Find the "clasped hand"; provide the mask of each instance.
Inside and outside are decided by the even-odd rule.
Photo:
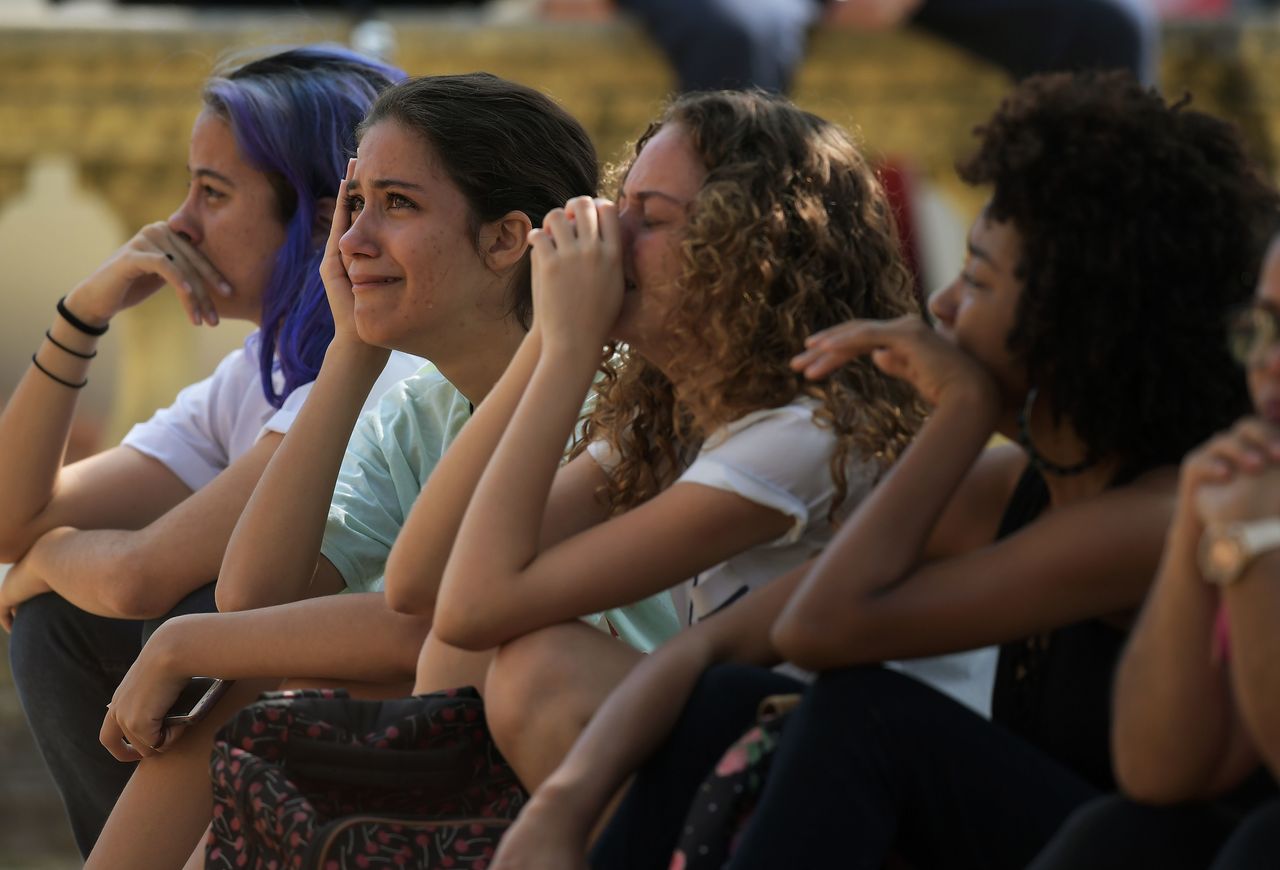
[[[1280,427],[1258,417],[1248,417],[1241,420],[1229,430],[1216,436],[1186,457],[1180,475],[1180,511],[1187,512],[1202,524],[1243,522],[1280,515]]]
[[[124,762],[135,761],[161,753],[165,747],[177,739],[183,729],[166,727],[163,719],[189,680],[189,675],[171,673],[166,666],[166,629],[180,630],[181,616],[164,624],[154,633],[117,688],[107,709],[100,732],[100,742],[118,760]]]
[[[555,209],[547,215],[541,228],[530,231],[529,240],[532,250],[532,283],[535,321],[541,333],[544,348],[583,348],[599,354],[621,309],[624,283],[621,262],[621,229],[615,204],[607,200],[582,196],[569,201],[563,209]]]

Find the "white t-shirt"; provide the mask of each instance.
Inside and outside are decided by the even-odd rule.
[[[243,346],[226,355],[210,377],[182,389],[171,406],[157,411],[149,420],[133,426],[121,443],[161,462],[194,491],[202,488],[252,446],[264,432],[287,432],[311,389],[311,382],[297,387],[277,410],[266,399],[262,390],[258,354],[258,332],[248,336]],[[365,403],[366,409],[377,402],[383,393],[400,380],[414,373],[425,363],[424,359],[394,351]],[[283,376],[275,372],[275,389],[283,388]]]
[[[787,405],[748,413],[711,434],[675,484],[691,483],[726,491],[792,517],[792,526],[776,540],[758,545],[706,570],[671,591],[684,624],[693,625],[820,553],[836,532],[829,516],[835,490],[830,464],[838,442],[834,430],[817,422],[818,400],[802,396]],[[987,715],[991,690],[989,662],[978,653],[962,653],[894,665]],[[847,470],[847,493],[837,512],[840,519],[848,515],[869,492],[879,469],[872,459],[851,457]],[[593,442],[588,451],[607,471],[617,460],[605,442]]]

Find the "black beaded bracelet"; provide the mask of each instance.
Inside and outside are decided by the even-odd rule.
[[[88,382],[87,378],[81,382],[77,383],[66,380],[51,372],[38,362],[37,356],[34,352],[31,357],[32,363],[44,374],[56,382],[67,387],[74,389],[81,389],[86,386]]]
[[[81,359],[87,360],[95,358],[98,355],[96,350],[89,353],[84,353],[76,350],[65,345],[52,336],[50,330],[46,330],[45,336],[54,346],[68,354]]]
[[[59,315],[70,325],[79,331],[88,335],[97,337],[105,334],[108,330],[109,326],[105,325],[98,327],[87,324],[82,321],[69,311],[65,304],[65,296],[57,302],[56,308]]]

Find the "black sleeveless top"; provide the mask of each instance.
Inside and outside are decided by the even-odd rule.
[[[992,698],[992,719],[1015,732],[1104,791],[1114,790],[1109,745],[1111,680],[1127,634],[1095,618],[1001,646]],[[998,537],[1009,536],[1035,519],[1049,503],[1048,488],[1039,473],[1029,467],[1020,479],[1001,520]]]

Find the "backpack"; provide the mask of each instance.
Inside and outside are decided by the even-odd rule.
[[[256,868],[484,868],[492,858],[498,840],[528,797],[489,735],[479,695],[471,687],[388,701],[351,700],[343,689],[268,693],[235,715],[216,735],[211,761],[214,798],[213,818],[206,850],[207,869]]]

